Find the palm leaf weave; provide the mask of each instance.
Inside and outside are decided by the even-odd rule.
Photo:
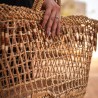
[[[95,20],[90,19],[84,16],[73,16],[63,17],[61,20],[61,31],[60,36],[56,36],[55,38],[50,37],[46,37],[45,31],[41,26],[40,22],[42,21],[43,17],[44,11],[37,10],[35,11],[31,9],[23,7],[19,7],[6,5],[4,4],[0,4],[0,59],[0,98],[83,98],[85,93],[86,93],[86,89],[88,81],[90,65],[91,61],[92,53],[93,50],[96,50],[97,40],[98,22]],[[37,5],[38,9],[41,7]],[[38,4],[38,2],[34,4]]]

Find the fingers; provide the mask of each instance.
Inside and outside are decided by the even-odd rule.
[[[60,6],[55,3],[53,3],[48,6],[46,6],[46,11],[44,16],[42,25],[44,29],[45,28],[46,29],[46,33],[48,36],[52,35],[53,36],[58,35],[60,31]],[[53,1],[52,0],[52,2],[53,2]],[[48,3],[49,3],[49,2],[48,1]]]
[[[52,28],[52,37],[55,37],[53,36],[58,35],[60,30],[59,31],[60,27],[60,17],[59,19],[60,15],[61,14],[56,14]],[[59,27],[59,28],[58,29],[58,27]]]
[[[51,33],[51,29],[53,25],[55,19],[56,11],[55,10],[53,11],[52,12],[48,21],[46,29],[47,34],[50,35]]]
[[[43,17],[45,17],[43,22],[43,26],[44,26],[46,30],[46,33],[49,37],[51,34],[54,38],[55,35],[58,35],[60,30],[59,31],[60,27],[60,12],[55,10],[56,9],[53,9],[50,14],[50,17],[49,14],[47,14]]]
[[[48,7],[46,10],[43,20],[42,26],[43,26],[44,28],[47,23],[49,19],[52,9]]]

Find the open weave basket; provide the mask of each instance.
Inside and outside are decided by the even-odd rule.
[[[40,23],[43,18],[44,11],[40,11],[40,8],[43,2],[43,0],[37,0],[39,1],[35,1],[34,5],[33,10],[28,8],[22,7],[11,6],[3,4],[0,4],[0,98],[83,98],[84,94],[86,93],[86,89],[89,75],[90,64],[91,62],[92,52],[95,48],[96,51],[97,37],[97,32],[98,22],[96,21],[83,16],[70,16],[62,18],[61,23],[61,29],[60,36],[46,38],[44,28],[43,30],[40,24]]]

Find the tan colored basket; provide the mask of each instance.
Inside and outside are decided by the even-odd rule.
[[[54,38],[51,37],[46,39],[44,29],[43,30],[40,24],[40,23],[43,17],[44,11],[39,10],[41,6],[43,0],[39,0],[41,1],[36,1],[34,4],[33,10],[28,8],[22,7],[11,6],[3,4],[0,4],[0,59],[0,98],[83,98],[84,94],[86,93],[86,89],[88,81],[90,65],[91,62],[92,52],[95,48],[96,51],[97,37],[97,32],[98,22],[96,21],[83,16],[69,16],[61,19],[61,35]]]

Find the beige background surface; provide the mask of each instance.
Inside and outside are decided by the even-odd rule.
[[[90,72],[89,83],[88,82],[87,92],[85,96],[85,98],[98,98],[98,58],[93,58],[92,60]]]

